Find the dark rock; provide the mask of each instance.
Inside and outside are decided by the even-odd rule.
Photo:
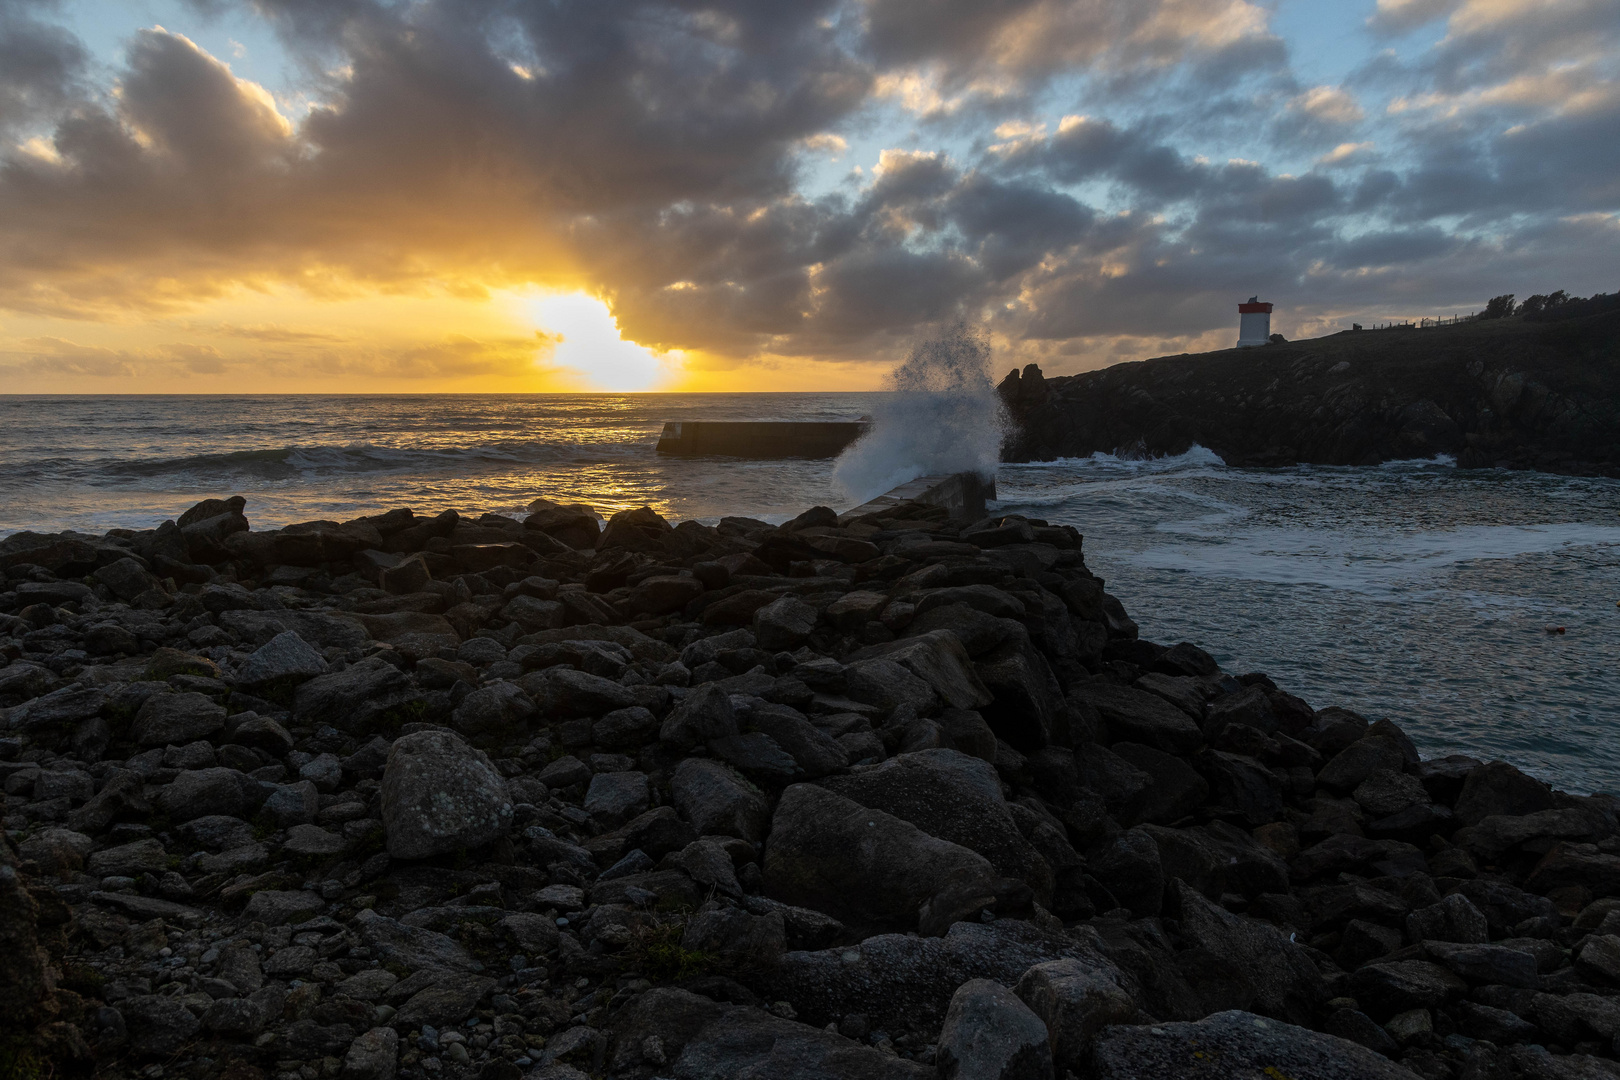
[[[401,1007],[391,1021],[395,1026],[408,1028],[429,1025],[440,1027],[456,1024],[475,1011],[479,1003],[495,985],[495,979],[484,977],[460,975],[417,992]]]
[[[1051,870],[1018,829],[1003,798],[1000,781],[992,765],[954,750],[934,749],[900,755],[825,781],[822,786],[859,804],[898,817],[934,837],[965,847],[985,857],[1000,875],[1026,880],[1039,898],[1050,898],[1053,886]]]
[[[772,897],[795,905],[811,907],[839,917],[915,925],[921,906],[968,883],[993,896],[994,869],[983,857],[963,847],[932,837],[905,821],[808,784],[794,784],[784,792],[773,817],[763,863],[766,891]]]
[[[178,998],[161,995],[143,995],[128,998],[118,1004],[129,1033],[131,1052],[143,1056],[167,1056],[179,1050],[200,1030],[200,1023]]]
[[[768,805],[762,793],[733,770],[722,763],[699,758],[686,758],[676,769],[670,780],[673,799],[680,812],[700,834],[730,835],[754,842],[764,838],[770,818]]]
[[[710,753],[738,769],[743,774],[761,782],[783,784],[803,775],[797,762],[770,737],[760,732],[750,732],[710,739],[707,745]]]
[[[500,678],[485,683],[464,697],[452,715],[452,723],[458,731],[468,738],[480,742],[519,742],[530,722],[538,715],[538,709],[518,685]]]
[[[1027,970],[1016,985],[1016,994],[1044,1024],[1048,1032],[1055,1065],[1069,1069],[1083,1069],[1093,1040],[1105,1028],[1112,1024],[1129,1022],[1137,1013],[1137,1005],[1119,983],[1120,972],[1112,966],[1071,958],[1036,964]]]
[[[1414,911],[1407,916],[1406,925],[1408,936],[1414,941],[1427,941],[1473,943],[1489,942],[1489,925],[1486,916],[1462,893],[1453,893],[1443,898],[1439,903]]]
[[[1099,1080],[1172,1080],[1192,1076],[1216,1080],[1247,1080],[1259,1076],[1285,1076],[1292,1080],[1412,1080],[1412,1074],[1373,1051],[1344,1039],[1235,1010],[1218,1013],[1197,1022],[1111,1027],[1097,1040],[1092,1056],[1092,1076]]]
[[[1322,1030],[1327,1034],[1351,1041],[1386,1057],[1393,1058],[1399,1055],[1399,1046],[1384,1028],[1365,1014],[1355,1009],[1343,1008],[1333,1011],[1322,1026]]]
[[[1120,904],[1139,917],[1158,914],[1162,907],[1165,887],[1165,877],[1158,846],[1150,834],[1140,828],[1132,828],[1089,855],[1088,870],[1113,896]]]
[[[361,733],[390,727],[410,704],[419,700],[421,693],[403,672],[380,657],[371,657],[359,661],[342,670],[319,676],[301,684],[295,692],[294,713],[305,722],[329,724],[341,731]]]
[[[815,727],[797,710],[783,705],[759,703],[749,711],[747,723],[753,729],[764,734],[791,756],[805,779],[816,779],[846,768],[850,762],[847,751],[829,736]]]
[[[326,672],[327,664],[321,654],[296,633],[287,631],[277,635],[260,647],[239,666],[235,682],[238,687],[256,695],[274,700],[291,694],[297,686]]]
[[[1053,1064],[1046,1024],[1008,988],[989,979],[974,979],[962,984],[952,997],[939,1038],[936,1059],[941,1080],[1045,1080],[1053,1076]]]
[[[724,689],[716,685],[707,684],[691,691],[669,714],[664,720],[659,733],[659,740],[674,751],[684,752],[705,741],[737,734],[739,729],[736,714]]]
[[[1202,950],[1228,969],[1242,973],[1254,987],[1252,1010],[1288,1022],[1308,1022],[1327,995],[1323,979],[1303,949],[1269,924],[1228,912],[1214,905],[1182,881],[1172,879],[1167,885],[1167,900],[1180,925],[1183,938],[1191,948]]]
[[[1539,985],[1536,958],[1530,953],[1498,945],[1475,943],[1457,943],[1427,940],[1424,945],[1425,954],[1452,972],[1474,983],[1533,988]]]
[[[1374,773],[1381,770],[1402,771],[1406,763],[1405,753],[1399,743],[1383,736],[1367,735],[1340,751],[1322,768],[1317,778],[1319,783],[1340,792],[1351,792]]]
[[[485,845],[509,832],[513,818],[512,802],[501,775],[482,751],[472,748],[452,732],[428,729],[399,739],[392,744],[381,786],[382,815],[390,856],[401,859],[417,859]]]
[[[1185,754],[1197,749],[1205,740],[1197,722],[1180,709],[1154,694],[1131,688],[1098,682],[1076,683],[1069,688],[1070,698],[1090,705],[1101,715],[1111,740],[1145,744],[1170,754]]]
[[[1487,817],[1494,815],[1519,816],[1553,808],[1552,793],[1546,785],[1505,762],[1494,761],[1469,771],[1453,808],[1457,819],[1465,825],[1477,825]]]
[[[1397,960],[1364,965],[1350,977],[1349,987],[1352,995],[1376,1016],[1388,1016],[1410,1009],[1434,1008],[1453,1001],[1467,992],[1467,983],[1441,965],[1422,960]]]
[[[234,769],[218,767],[184,771],[159,791],[158,802],[173,821],[181,822],[209,815],[222,815],[243,818],[250,818],[266,800],[268,792],[263,784]]]
[[[1195,765],[1210,786],[1209,802],[1228,809],[1240,815],[1252,828],[1280,819],[1283,809],[1281,783],[1273,773],[1251,757],[1214,750],[1205,750],[1195,760]]]
[[[758,1009],[732,1007],[693,1034],[673,1064],[673,1075],[701,1080],[723,1080],[730,1077],[770,1077],[774,1080],[817,1080],[824,1077],[838,1077],[842,1080],[934,1080],[935,1069],[864,1046],[834,1034],[767,1014]]]

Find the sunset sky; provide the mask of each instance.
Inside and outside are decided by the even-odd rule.
[[[859,389],[874,386],[912,338],[943,318],[969,317],[990,329],[999,369],[1036,360],[1050,375],[1233,343],[1237,302],[1254,293],[1279,304],[1272,329],[1299,338],[1385,318],[1470,312],[1494,294],[1620,289],[1620,0],[844,0],[641,2],[626,0],[0,0],[0,393]]]

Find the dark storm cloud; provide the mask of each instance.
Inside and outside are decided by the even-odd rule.
[[[236,285],[290,281],[310,290],[583,286],[608,297],[628,338],[739,359],[763,353],[852,358],[889,356],[915,326],[953,316],[983,317],[1012,345],[1134,335],[1159,343],[1229,325],[1232,295],[1266,292],[1302,311],[1337,311],[1416,297],[1479,298],[1516,287],[1502,275],[1601,263],[1590,251],[1620,201],[1620,104],[1612,70],[1620,0],[1574,0],[1548,5],[1384,3],[1374,23],[1383,32],[1448,16],[1446,41],[1417,59],[1366,67],[1342,87],[1300,86],[1261,8],[1236,0],[888,0],[557,2],[534,0],[252,0],[305,70],[314,108],[296,116],[181,36],[152,28],[133,35],[116,89],[86,86],[83,48],[33,7],[9,6],[0,18],[0,124],[39,128],[50,145],[16,148],[0,165],[0,307],[87,316],[123,309],[179,307]],[[851,134],[881,109],[910,111],[924,133],[956,124],[968,148],[885,150],[880,164],[838,195],[805,195],[806,145],[837,130]],[[1244,131],[1321,165],[1286,172],[1265,163],[1200,158],[1189,142]],[[458,344],[387,361],[401,371],[505,364],[522,349]],[[1031,120],[1039,96],[1061,74],[1087,102],[1131,104],[1119,114]],[[59,351],[39,363],[113,363]],[[1558,223],[1579,214],[1598,215],[1584,232]]]

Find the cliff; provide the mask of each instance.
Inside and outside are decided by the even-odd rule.
[[[1462,467],[1502,467],[1582,474],[1620,475],[1620,311],[1557,322],[1504,319],[1437,328],[1357,331],[1257,348],[1163,357],[1047,381],[1035,365],[1008,375],[999,388],[1020,428],[1003,454],[1006,461],[1031,461],[1111,452],[1132,455],[1174,455],[1201,444],[1235,466],[1277,466],[1304,463],[1360,466],[1451,453]]]

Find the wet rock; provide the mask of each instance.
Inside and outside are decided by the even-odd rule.
[[[952,997],[938,1043],[936,1058],[942,1080],[1044,1080],[1053,1076],[1053,1065],[1046,1024],[1005,986],[986,978],[966,981]]]
[[[1277,1075],[1296,1080],[1412,1080],[1412,1074],[1376,1053],[1348,1040],[1235,1010],[1218,1013],[1196,1022],[1111,1027],[1097,1041],[1092,1056],[1093,1076],[1100,1080],[1167,1080],[1194,1075],[1212,1080],[1248,1080],[1254,1076]]]
[[[671,792],[676,808],[699,834],[729,835],[756,842],[763,839],[770,819],[768,805],[762,793],[733,770],[722,763],[698,758],[686,758],[675,770],[671,778]]]
[[[512,803],[501,775],[482,751],[472,748],[450,731],[428,730],[405,736],[392,743],[381,787],[382,815],[390,856],[402,859],[419,859],[463,849],[480,847],[508,833],[512,823]]]
[[[920,907],[964,883],[982,883],[993,896],[994,869],[983,857],[963,847],[932,837],[905,821],[808,784],[794,784],[784,792],[773,817],[763,865],[767,894],[787,903],[814,908],[847,919],[853,918],[915,925]]]

